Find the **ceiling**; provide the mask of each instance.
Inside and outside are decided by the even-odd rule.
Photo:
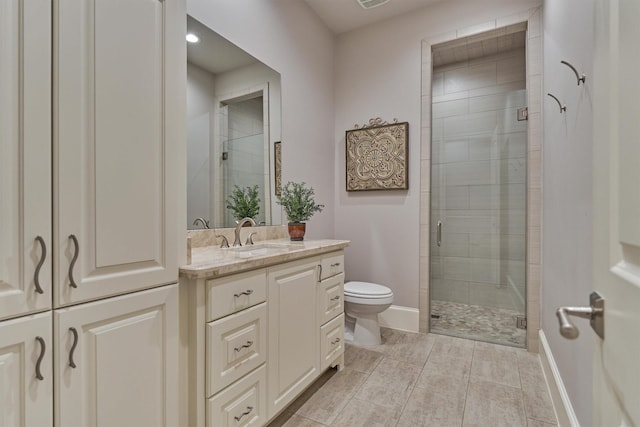
[[[526,23],[520,23],[468,37],[457,39],[437,45],[432,47],[434,68],[450,64],[510,51],[516,49],[522,49],[525,47],[526,33]]]
[[[187,43],[187,61],[206,70],[215,75],[229,71],[258,62],[257,59],[247,53],[232,43],[220,36],[209,28],[187,14],[187,33],[191,33],[197,35],[200,39],[198,43]]]
[[[356,0],[304,0],[315,12],[320,18],[336,35],[345,32],[370,24],[381,21],[422,8],[429,5],[437,3],[444,0],[392,0],[387,3],[368,9],[363,9]]]

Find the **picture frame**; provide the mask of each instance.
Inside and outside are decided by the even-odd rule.
[[[378,118],[369,120],[369,125],[346,131],[345,141],[346,145],[346,191],[397,190],[405,190],[409,189],[408,174],[408,122],[395,122],[390,124]]]
[[[282,184],[282,171],[281,167],[282,163],[281,141],[277,141],[279,142],[274,142],[274,192],[276,196],[281,196]]]

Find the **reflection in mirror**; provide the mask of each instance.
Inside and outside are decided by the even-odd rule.
[[[233,210],[226,208],[233,190],[257,187],[259,202],[259,212],[254,219],[258,225],[277,225],[281,223],[281,211],[274,194],[274,142],[280,141],[280,113],[280,77],[278,73],[225,39],[192,17],[187,16],[187,32],[196,36],[199,42],[187,44],[187,228],[191,229],[232,227],[236,224]]]

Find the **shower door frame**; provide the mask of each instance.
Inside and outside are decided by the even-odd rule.
[[[527,168],[526,189],[527,193],[526,232],[526,304],[527,330],[525,347],[531,352],[538,352],[539,342],[538,331],[540,327],[540,308],[541,228],[542,208],[541,204],[542,134],[541,110],[542,88],[542,20],[541,6],[519,14],[509,16],[481,25],[459,29],[443,36],[422,40],[422,95],[421,158],[420,227],[420,275],[419,298],[419,328],[421,332],[429,332],[430,324],[430,242],[432,237],[430,232],[431,166],[431,114],[432,46],[435,45],[517,24],[526,23],[526,87],[528,100],[527,153]]]

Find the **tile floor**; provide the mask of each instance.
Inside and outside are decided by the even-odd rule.
[[[321,377],[272,423],[269,427],[376,426],[513,426],[548,427],[556,425],[556,419],[537,354],[529,354],[526,350],[435,334],[415,334],[382,328],[383,345],[368,348],[346,345],[345,367],[341,372],[331,369]]]
[[[517,328],[517,316],[525,314],[513,310],[436,300],[431,300],[431,331],[448,335],[464,337],[513,346],[524,347],[526,340],[526,330]],[[440,317],[434,319],[433,314]]]

